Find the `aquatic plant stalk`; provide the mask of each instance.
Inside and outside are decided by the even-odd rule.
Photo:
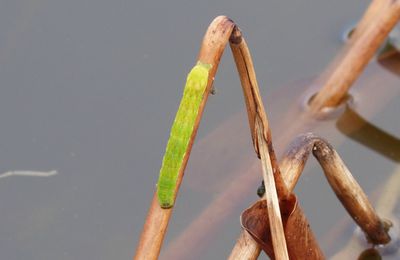
[[[224,218],[228,216],[229,212],[234,209],[234,203],[230,200],[240,198],[239,193],[247,191],[248,187],[255,184],[257,167],[254,165],[246,171],[246,174],[240,174],[237,180],[224,189],[224,191],[191,223],[190,227],[186,229],[170,244],[166,253],[169,257],[188,257],[192,251],[199,247],[199,241],[204,241],[214,228],[222,223]],[[397,77],[385,75],[386,80],[378,80],[375,70],[382,74],[383,70],[381,65],[374,64],[371,69],[373,73],[364,84],[363,88],[367,85],[367,89],[362,89],[362,97],[368,98],[372,92],[378,102],[370,103],[366,106],[360,103],[363,113],[370,115],[376,113],[383,105],[381,101],[397,95],[397,88],[394,88],[393,81],[397,81]],[[281,125],[286,127],[289,123],[291,128],[285,128],[276,138],[282,147],[287,141],[288,137],[292,138],[292,133],[297,133],[306,131],[310,131],[313,127],[317,127],[325,129],[328,126],[317,124],[312,120],[301,120],[298,118],[308,113],[297,113],[297,103],[295,111],[293,115],[288,117],[288,121],[281,120]],[[241,255],[242,250],[247,252],[246,257],[256,257],[260,252],[260,247],[256,245],[251,246],[250,239],[245,242],[237,243],[243,247],[237,250],[235,255]],[[248,85],[252,84],[245,65],[240,66],[238,61],[236,61],[238,68],[242,85],[246,84]],[[372,8],[374,15],[369,15],[366,24],[372,22],[378,17],[374,14],[379,13],[379,5],[388,0],[374,0],[375,6],[376,7]],[[243,64],[245,63],[241,57],[241,52],[235,43],[235,40],[231,36],[231,47],[235,57],[241,58]],[[385,67],[393,71],[398,74],[400,70],[399,63],[393,62],[387,65],[385,60]],[[386,82],[387,79],[391,88],[378,92],[374,86],[382,84]],[[339,63],[334,62],[333,70],[335,70]],[[342,138],[342,136],[334,140],[337,144]],[[186,248],[181,248],[184,242]],[[363,44],[368,45],[369,41]],[[332,70],[328,69],[326,71],[330,72]],[[251,91],[246,92],[251,95]],[[249,110],[250,106],[245,106]],[[321,78],[326,80],[325,76]],[[243,258],[234,258],[238,260]]]
[[[391,232],[397,237],[392,237],[392,241],[387,245],[379,249],[383,251],[387,251],[390,258],[395,259],[399,259],[400,255],[400,251],[398,250],[399,240],[400,239],[398,231],[399,231],[399,220],[395,213],[396,206],[399,204],[400,194],[400,167],[397,166],[390,177],[386,180],[384,185],[380,189],[380,195],[379,199],[376,203],[376,209],[382,217],[394,222],[395,226],[394,227],[396,232]],[[355,231],[349,242],[331,258],[334,260],[340,260],[346,258],[350,258],[354,259],[358,257],[359,253],[363,250],[365,250],[365,245],[361,240],[359,235]]]
[[[267,118],[261,98],[250,53],[246,43],[241,34],[239,29],[235,27],[230,40],[230,44],[240,78],[246,102],[247,112],[255,150],[262,159],[264,157],[259,155],[266,145],[273,170],[273,174],[279,201],[285,201],[291,196],[291,192],[287,188],[281,175],[273,147],[272,142],[271,134]],[[292,252],[289,250],[288,254],[293,256],[299,253],[296,249],[301,247],[303,251],[311,252],[311,255],[322,256],[321,252],[304,215],[298,204],[295,216],[296,220],[290,223],[306,227],[302,231],[301,236],[306,239],[299,241],[292,235],[290,245],[298,244],[293,248]],[[278,245],[280,241],[274,241],[276,234],[279,234],[279,227],[272,227],[271,232],[272,242],[274,250],[274,256],[278,259],[283,256],[279,255],[277,250],[281,250]],[[259,252],[256,246],[252,245],[253,252],[256,254]],[[231,254],[230,259],[239,259],[240,256]],[[270,193],[267,203],[271,203],[271,198],[275,196]],[[264,176],[265,182],[273,182],[266,179],[270,176]],[[271,210],[268,210],[268,217],[270,218]],[[278,208],[271,205],[269,208]],[[270,221],[273,226],[277,224]],[[259,137],[263,137],[262,141]],[[281,213],[273,213],[277,215]],[[246,238],[246,235],[241,236]]]
[[[307,134],[299,136],[292,144],[291,147],[281,164],[285,172],[285,176],[290,182],[289,188],[293,189],[303,170],[309,154],[312,152],[321,166],[330,185],[337,196],[353,219],[368,236],[373,244],[384,244],[389,242],[390,238],[383,226],[381,220],[370,203],[367,197],[362,189],[354,178],[337,153],[328,142],[312,134]]]
[[[376,17],[385,12],[386,8],[390,7],[392,0],[372,0],[367,9],[358,23],[352,34],[349,40],[350,42],[354,42],[359,39],[359,38],[365,31],[369,26],[371,21],[373,21]]]
[[[238,237],[237,242],[230,255],[228,259],[230,260],[239,259],[243,259],[254,260],[258,259],[261,249],[257,242],[255,241],[247,231],[243,230],[240,234],[239,239]]]
[[[230,38],[230,44],[240,78],[245,98],[249,124],[252,136],[254,148],[262,162],[263,178],[266,185],[266,197],[268,208],[268,217],[271,224],[271,231],[275,256],[279,259],[288,259],[288,255],[285,236],[280,213],[279,198],[285,198],[289,195],[280,174],[274,150],[273,150],[271,134],[267,117],[260,94],[255,72],[251,57],[250,52],[239,28],[235,27]]]
[[[385,244],[390,241],[390,237],[384,227],[383,222],[379,217],[372,206],[363,190],[352,176],[350,172],[336,152],[326,142],[318,141],[314,146],[313,154],[321,165],[324,171],[329,183],[340,201],[361,229],[365,232],[373,244]]]
[[[228,41],[234,26],[234,23],[228,18],[223,16],[219,16],[211,23],[204,37],[198,57],[198,61],[204,64],[210,64],[212,67],[209,72],[209,78],[199,109],[184,157],[177,177],[174,196],[176,196],[180,186],[194,140],[207,99],[209,93],[216,73],[221,56]],[[157,259],[164,239],[170,218],[172,214],[172,208],[165,209],[159,206],[156,192],[155,193],[141,234],[134,258],[135,259]]]
[[[323,87],[309,103],[313,112],[317,113],[325,107],[335,107],[343,101],[348,91],[354,82],[373,56],[386,37],[396,24],[400,17],[400,0],[390,1],[388,5],[383,1],[381,5],[376,2],[376,9],[370,14],[366,15],[365,19],[373,19],[370,21],[363,22],[359,33],[356,32],[356,37],[352,42],[350,47],[340,59],[334,69],[329,74]],[[370,44],[364,44],[368,42]]]
[[[188,145],[183,158],[182,165],[176,178],[176,184],[174,192],[170,193],[172,195],[172,201],[174,201],[179,188],[191,149],[193,142],[205,104],[209,92],[223,51],[226,44],[228,43],[229,37],[233,36],[232,31],[236,28],[235,32],[240,33],[240,31],[234,26],[233,22],[226,17],[220,16],[215,19],[209,27],[203,40],[198,59],[198,62],[202,64],[209,64],[211,67],[208,77],[209,80],[204,93],[203,99],[200,105],[199,110]],[[135,259],[155,259],[158,257],[162,243],[172,212],[172,208],[157,206],[157,199],[153,198],[152,204],[148,214],[135,256]],[[257,114],[261,122],[259,126],[262,133],[263,142],[270,143],[270,134],[267,120],[259,93],[257,84],[253,85],[249,88],[243,88],[244,93],[253,92],[244,96],[247,104],[251,125],[253,141],[257,154],[259,150],[257,135],[253,133],[256,129],[254,120]],[[276,158],[272,151],[268,151],[270,157],[271,169],[273,168],[275,172],[279,173],[279,169],[276,166]],[[280,191],[284,194],[284,188],[283,181],[278,179],[277,182],[280,186]],[[280,250],[285,250],[285,244],[276,248]],[[255,81],[255,74],[253,69],[251,78]],[[281,234],[276,237],[283,237],[284,244],[284,234],[282,229]],[[274,222],[281,222],[280,218],[275,218]],[[286,255],[283,251],[281,253],[277,251],[277,255]],[[241,34],[238,40],[242,41]],[[251,59],[249,54],[246,58]],[[279,211],[279,207],[274,212]],[[255,109],[254,113],[251,109]]]
[[[263,177],[265,185],[265,199],[267,202],[267,207],[268,217],[270,225],[270,230],[272,238],[272,242],[276,259],[289,259],[286,243],[285,235],[283,227],[278,197],[275,184],[274,175],[268,151],[267,144],[264,139],[262,133],[262,127],[260,121],[257,116],[256,121],[256,129],[258,141],[258,147],[262,163]]]
[[[382,220],[379,217],[373,208],[364,192],[355,180],[334,149],[324,140],[312,134],[306,134],[300,136],[294,140],[280,165],[281,171],[289,191],[293,190],[304,168],[309,155],[312,152],[323,169],[328,180],[332,188],[337,196],[354,220],[366,234],[371,242],[375,244],[385,244],[389,242],[390,238]],[[258,255],[260,249],[256,246],[257,242],[250,240],[246,230],[242,230],[242,232],[230,255],[229,259],[238,259],[244,255],[250,259]],[[290,223],[287,223],[285,227],[286,238],[291,236],[288,233]],[[290,253],[293,240],[288,240],[288,247]],[[246,243],[241,240],[246,238]],[[301,229],[297,225],[295,229]],[[318,258],[306,258],[309,259],[320,259]]]

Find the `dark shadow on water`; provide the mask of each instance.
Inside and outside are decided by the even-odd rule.
[[[388,70],[392,72],[394,74],[400,77],[400,62],[399,64],[400,57],[400,53],[397,53],[387,58],[380,60],[378,60],[379,64],[380,64]]]
[[[362,117],[355,111],[348,107],[347,107],[343,115],[339,119],[336,124],[338,130],[350,138],[363,145],[373,150],[391,160],[396,162],[400,162],[400,139],[388,133],[374,125],[370,123]]]

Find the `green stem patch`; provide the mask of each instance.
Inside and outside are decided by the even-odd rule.
[[[159,203],[162,208],[171,208],[174,204],[178,175],[183,163],[183,159],[186,153],[194,128],[195,123],[203,96],[205,90],[208,82],[209,71],[212,65],[199,62],[192,69],[188,75],[182,99],[172,126],[169,140],[168,141],[160,172],[157,188],[157,195]]]

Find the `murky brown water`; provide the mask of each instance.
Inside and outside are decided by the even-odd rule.
[[[1,173],[13,170],[58,171],[57,175],[49,177],[11,176],[0,180],[2,222],[0,226],[0,246],[2,259],[130,259],[133,255],[155,185],[170,126],[179,102],[186,72],[194,64],[201,38],[209,22],[218,14],[226,14],[235,20],[243,31],[251,50],[268,114],[271,119],[273,137],[277,138],[282,130],[275,123],[307,81],[300,80],[320,73],[341,47],[340,36],[343,29],[358,18],[367,5],[366,1],[304,1],[300,2],[264,1],[255,2],[209,1],[73,1],[19,0],[0,3],[0,77],[2,85],[0,99],[0,117],[2,124],[0,139]],[[193,153],[168,233],[164,257],[188,227],[210,203],[232,185],[234,178],[239,176],[248,186],[240,194],[221,224],[192,253],[190,259],[221,259],[228,255],[239,232],[239,212],[256,199],[255,190],[259,182],[257,174],[249,178],[242,174],[254,161],[245,116],[234,116],[244,108],[240,84],[228,50],[223,58],[216,81],[217,95],[209,99]],[[296,190],[306,213],[325,250],[330,256],[345,244],[353,229],[346,214],[331,191],[315,162],[311,161]],[[379,194],[378,187],[398,166],[398,162],[365,147],[357,141],[345,137],[336,130],[321,129],[316,131],[332,142],[362,185],[375,200]],[[394,120],[400,108],[391,94],[377,113],[360,114],[372,124],[396,137],[400,132],[398,121]],[[395,80],[400,78],[381,66],[381,70],[371,69],[368,73],[378,87],[383,87],[382,77]],[[383,99],[375,92],[368,100],[368,108]],[[340,239],[332,241],[331,230],[340,228]],[[278,153],[283,153],[286,140],[276,141]],[[202,154],[208,154],[208,165],[198,163]],[[334,120],[323,124],[334,127]],[[213,173],[218,173],[216,180],[212,180]],[[365,104],[363,97],[359,104]]]

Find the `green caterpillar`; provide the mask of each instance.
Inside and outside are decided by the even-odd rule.
[[[209,64],[205,64],[198,62],[192,69],[188,75],[184,90],[183,96],[171,129],[170,137],[167,144],[165,155],[164,155],[157,186],[157,195],[159,203],[162,208],[171,208],[174,204],[175,190],[178,174],[182,166],[183,161],[194,127],[195,121],[197,117],[204,92],[208,82],[209,71],[213,65]]]

